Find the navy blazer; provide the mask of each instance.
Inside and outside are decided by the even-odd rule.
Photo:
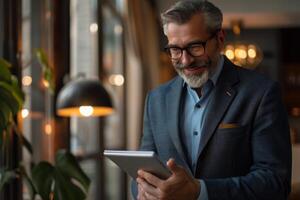
[[[290,191],[291,177],[291,149],[288,120],[281,98],[280,90],[278,84],[253,71],[234,66],[225,56],[223,69],[212,93],[211,99],[208,105],[203,127],[199,150],[196,171],[192,170],[186,156],[186,151],[181,139],[181,129],[179,121],[182,114],[180,111],[182,98],[184,91],[182,78],[178,76],[169,82],[150,92],[145,102],[143,135],[141,145],[141,150],[151,150],[156,152],[161,160],[165,162],[170,158],[174,158],[176,163],[184,167],[193,176],[198,179],[203,179],[207,187],[209,200],[231,200],[256,199],[261,200],[265,199],[280,200],[286,199]],[[132,187],[133,194],[136,198],[136,184],[134,181]]]

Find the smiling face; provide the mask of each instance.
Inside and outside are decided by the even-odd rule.
[[[202,86],[214,72],[218,62],[220,58],[220,53],[223,47],[224,43],[224,33],[222,29],[214,34],[208,33],[205,23],[203,14],[196,14],[187,22],[183,24],[179,24],[171,22],[167,25],[167,29],[166,33],[168,40],[168,46],[184,48],[190,45],[200,41],[204,42],[207,41],[205,47],[205,51],[203,55],[198,57],[194,57],[187,52],[187,50],[183,50],[181,58],[177,59],[172,59],[173,66],[178,73],[186,82],[190,87],[194,88],[198,88]]]

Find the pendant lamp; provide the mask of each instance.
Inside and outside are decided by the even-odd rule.
[[[64,86],[59,93],[57,99],[56,105],[57,115],[66,117],[75,116],[80,116],[84,117],[97,116],[105,116],[110,114],[113,112],[113,108],[112,104],[111,99],[108,93],[98,80],[79,78],[79,79],[71,81]]]

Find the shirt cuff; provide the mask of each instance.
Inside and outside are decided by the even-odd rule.
[[[200,183],[200,193],[197,199],[198,200],[208,200],[208,194],[205,182],[202,180],[198,180]]]

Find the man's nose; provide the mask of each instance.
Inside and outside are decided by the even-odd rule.
[[[187,51],[188,50],[183,50],[181,59],[181,63],[185,66],[189,65],[190,63],[194,61],[194,57],[191,56]]]

